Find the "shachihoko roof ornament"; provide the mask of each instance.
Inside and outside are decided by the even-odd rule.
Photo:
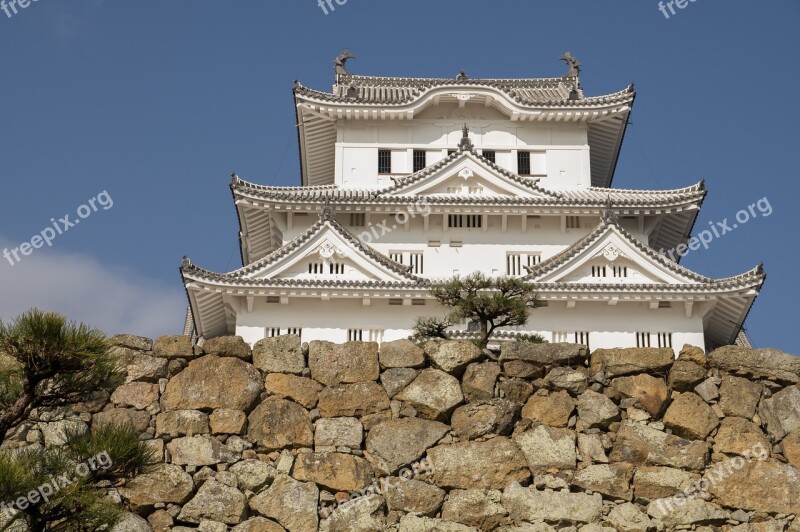
[[[346,69],[346,62],[350,59],[354,59],[356,56],[351,53],[349,49],[344,49],[341,55],[338,56],[334,61],[334,67],[337,78],[340,76],[347,76],[350,74]]]
[[[582,66],[582,64],[578,61],[576,57],[572,55],[571,51],[566,51],[560,58],[560,60],[565,61],[568,66],[568,71],[565,77],[579,77]]]

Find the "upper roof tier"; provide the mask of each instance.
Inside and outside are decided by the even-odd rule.
[[[628,119],[636,95],[632,84],[614,93],[588,97],[579,83],[579,64],[569,53],[562,57],[570,67],[567,75],[560,77],[513,79],[505,78],[472,79],[463,72],[452,78],[387,77],[355,75],[345,70],[345,62],[354,56],[347,51],[336,60],[336,80],[330,92],[313,89],[295,81],[294,91],[300,146],[302,185],[324,185],[332,183],[337,162],[336,149],[342,121],[383,121],[408,122],[430,116],[428,109],[453,105],[491,109],[512,123],[572,124],[585,126],[591,159],[591,181],[593,186],[606,187],[611,185]]]

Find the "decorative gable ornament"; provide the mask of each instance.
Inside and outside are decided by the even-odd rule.
[[[603,249],[598,255],[599,256],[601,255],[610,262],[614,262],[619,256],[625,257],[625,255],[616,245],[612,244],[607,244]]]
[[[328,240],[326,240],[312,253],[317,253],[325,264],[329,264],[335,261],[336,258],[343,258],[348,255]]]
[[[470,168],[464,167],[457,175],[465,180],[471,179],[470,178],[474,177],[474,173]]]

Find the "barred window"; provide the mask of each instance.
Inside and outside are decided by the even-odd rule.
[[[518,171],[518,175],[531,175],[531,156],[530,152],[525,151],[521,151],[517,153]]]
[[[426,151],[422,150],[414,150],[413,155],[413,172],[418,172],[422,170],[427,166],[426,161]]]
[[[378,174],[392,174],[392,155],[390,150],[378,150]]]
[[[343,275],[345,272],[345,268],[344,264],[340,263],[332,263],[330,264],[329,265],[329,273],[333,275]]]
[[[658,347],[663,348],[672,348],[672,333],[658,333]]]
[[[482,153],[483,157],[493,163],[496,163],[496,152],[492,150],[484,150]]]
[[[350,225],[353,227],[361,227],[365,226],[366,218],[365,213],[350,213]]]
[[[348,332],[348,341],[363,341],[363,330],[359,329],[349,329]]]
[[[651,347],[651,336],[649,332],[636,332],[637,348],[647,347]]]
[[[580,217],[578,216],[567,216],[566,219],[566,228],[569,229],[576,229],[580,228]]]

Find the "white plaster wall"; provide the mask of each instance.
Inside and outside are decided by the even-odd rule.
[[[297,328],[309,323],[316,326],[302,328],[302,341],[325,340],[341,343],[347,341],[347,329],[364,329],[364,341],[368,340],[368,330],[382,330],[384,342],[409,337],[416,316],[445,316],[447,311],[429,300],[425,306],[390,305],[386,299],[372,299],[369,306],[365,306],[361,299],[333,299],[325,302],[318,298],[289,298],[289,304],[268,304],[265,299],[256,299],[252,313],[241,312],[237,317],[236,332],[252,345],[265,336],[266,328]],[[590,348],[636,347],[636,332],[653,332],[652,347],[657,345],[656,332],[671,332],[673,348],[677,354],[685,343],[704,348],[703,324],[700,315],[686,319],[682,305],[671,308],[651,310],[647,303],[620,303],[614,306],[603,303],[579,303],[573,308],[568,308],[565,302],[552,302],[546,307],[536,309],[532,312],[528,325],[517,330],[540,333],[549,341],[553,341],[553,332],[562,331],[572,334],[577,331],[590,332]]]
[[[584,124],[548,124],[513,122],[495,110],[472,105],[460,110],[455,106],[442,105],[442,109],[429,109],[410,122],[358,120],[338,120],[337,125],[335,183],[348,188],[378,188],[387,184],[388,176],[377,176],[377,153],[380,148],[392,150],[392,176],[409,175],[413,169],[413,149],[428,151],[428,166],[447,154],[447,150],[456,149],[462,136],[462,128],[465,122],[470,129],[470,137],[477,149],[497,151],[497,164],[510,171],[517,173],[517,152],[521,150],[543,153],[543,158],[532,157],[532,173],[542,178],[542,185],[556,189],[582,188],[590,186],[589,150],[587,130]]]
[[[445,228],[446,220],[445,215],[438,213],[430,214],[428,232],[424,230],[423,217],[419,213],[412,219],[408,230],[398,225],[394,215],[372,214],[367,218],[367,225],[363,227],[351,227],[349,213],[338,213],[337,220],[351,233],[369,246],[386,255],[395,252],[422,252],[424,256],[424,270],[421,276],[428,278],[446,278],[458,273],[464,275],[478,270],[488,275],[506,275],[506,257],[508,253],[538,253],[545,260],[559,253],[593,230],[601,221],[596,217],[583,217],[581,229],[561,229],[561,218],[556,216],[528,218],[526,231],[523,233],[521,216],[508,215],[506,233],[502,232],[502,217],[498,215],[488,215],[487,231],[480,228]],[[286,243],[300,235],[318,219],[315,215],[309,215],[302,217],[294,216],[293,229],[281,228]],[[638,233],[638,225],[635,220],[621,220],[623,226],[645,243],[646,237]],[[435,248],[428,244],[434,240],[441,244]],[[462,242],[462,247],[453,247],[454,242]],[[590,270],[582,276],[590,276]],[[646,278],[642,277],[640,282],[646,282]]]

